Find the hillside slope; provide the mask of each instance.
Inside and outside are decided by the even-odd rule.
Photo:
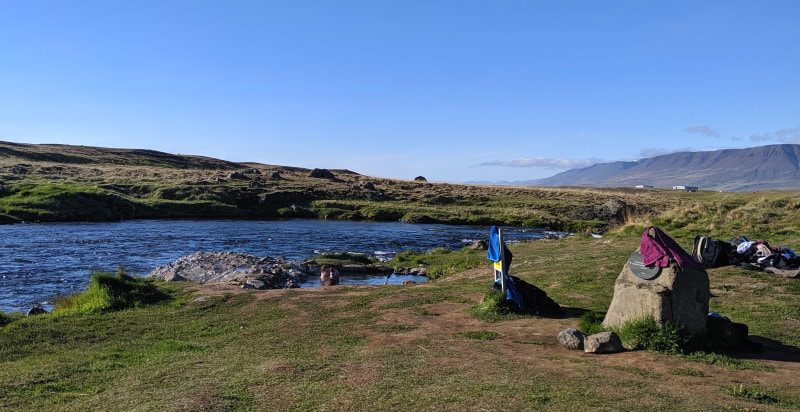
[[[742,149],[730,149],[714,151],[674,153],[636,161],[604,163],[567,171],[548,178],[525,182],[535,186],[583,186],[620,187],[640,185],[651,185],[657,188],[670,188],[676,185],[697,186],[702,189],[728,191],[750,191],[792,189],[800,189],[800,145],[792,144],[781,144]]]
[[[314,175],[310,169],[254,163],[237,163],[197,156],[176,155],[148,150],[120,149],[62,145],[37,145],[0,142],[0,224],[27,221],[93,221],[153,218],[246,218],[268,219],[298,217],[351,220],[402,221],[413,223],[500,224],[570,230],[602,230],[631,216],[653,213],[693,202],[691,196],[670,191],[644,193],[633,189],[561,189],[494,186],[457,185],[370,177],[347,170],[329,170],[333,174]]]

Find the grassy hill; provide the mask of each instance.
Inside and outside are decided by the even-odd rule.
[[[640,190],[624,188],[538,188],[447,184],[376,178],[344,170],[332,170],[334,178],[314,178],[308,169],[252,163],[233,163],[215,159],[130,149],[111,149],[61,145],[32,145],[0,142],[0,222],[112,220],[144,218],[266,218],[310,217],[314,218],[460,224],[502,224],[578,231],[587,230],[602,231],[622,223],[650,219],[673,210],[685,210],[718,205],[717,213],[740,211],[745,214],[754,208],[766,208],[759,213],[785,214],[798,204],[798,192],[742,193],[689,193],[667,190]],[[774,209],[771,202],[782,205]]]

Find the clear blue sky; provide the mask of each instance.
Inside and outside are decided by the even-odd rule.
[[[543,177],[594,161],[628,160],[671,151],[746,147],[785,142],[800,143],[800,1],[392,1],[54,1],[0,0],[0,140],[140,148],[283,165],[352,169],[365,174],[409,179],[421,174],[435,181],[522,180]]]

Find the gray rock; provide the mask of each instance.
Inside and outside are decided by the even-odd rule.
[[[248,280],[262,282],[260,288],[269,289],[282,288],[288,279],[293,281],[289,283],[298,285],[305,279],[306,275],[296,267],[286,268],[287,260],[280,258],[257,257],[248,254],[229,252],[197,252],[190,255],[186,255],[167,265],[155,268],[149,275],[171,281],[182,280],[200,282],[226,282],[247,283]]]
[[[229,179],[233,179],[244,180],[249,178],[243,174],[239,172],[232,172],[227,175],[228,180]]]
[[[192,301],[192,303],[200,303],[208,301],[210,298],[210,296],[200,296]]]
[[[256,289],[255,286],[252,285],[248,283],[243,283],[240,285],[241,289]]]
[[[271,179],[278,180],[282,179],[281,173],[278,171],[274,171],[270,176]]]
[[[557,340],[566,348],[572,350],[580,350],[584,349],[584,339],[587,337],[583,333],[573,328],[567,328],[559,333],[557,336]]]
[[[409,269],[408,273],[412,275],[419,276],[427,276],[427,268],[423,267],[416,267],[418,268],[413,268]]]
[[[614,353],[622,351],[623,347],[620,339],[616,333],[612,332],[602,332],[586,337],[584,340],[584,352],[589,353],[595,353],[599,354],[606,353]]]
[[[421,182],[427,182],[427,179],[423,176],[418,176],[414,178],[414,181]]]
[[[26,316],[30,316],[49,313],[43,308],[38,304],[33,306],[27,311]]]
[[[370,190],[374,190],[376,189],[374,184],[371,182],[365,182],[362,187],[365,189]]]
[[[163,276],[164,281],[170,282],[177,281],[186,281],[187,279],[173,272],[170,272]]]
[[[319,178],[332,179],[330,180],[336,179],[335,175],[327,169],[322,169],[316,168],[312,170],[312,171],[309,175],[309,177],[315,178]]]
[[[246,284],[248,284],[252,286],[256,289],[264,289],[266,284],[262,281],[260,280],[250,279],[246,281]]]
[[[249,187],[253,188],[257,188],[262,186],[261,183],[256,180],[253,180],[248,183]]]
[[[488,246],[488,241],[484,239],[480,239],[482,240],[476,240],[469,245],[468,244],[467,249],[474,250],[487,250]]]

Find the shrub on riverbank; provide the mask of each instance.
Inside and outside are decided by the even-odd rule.
[[[131,277],[125,273],[124,269],[120,268],[117,273],[113,275],[105,272],[96,272],[91,274],[91,281],[86,291],[81,293],[56,299],[54,312],[66,312],[89,313],[120,310],[133,307],[137,307],[158,302],[169,298],[168,294],[156,286],[153,279]]]
[[[485,251],[466,250],[453,251],[440,248],[429,251],[419,252],[410,250],[398,254],[388,263],[390,267],[399,268],[405,268],[416,267],[420,265],[427,267],[427,276],[432,279],[447,277],[452,274],[488,263],[485,259]]]

